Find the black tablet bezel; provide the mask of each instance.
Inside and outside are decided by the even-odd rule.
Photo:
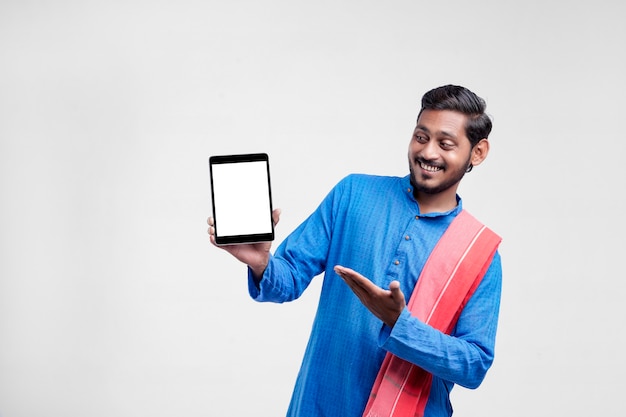
[[[272,194],[269,163],[269,156],[265,153],[253,153],[249,154],[217,155],[209,157],[209,165],[211,189],[211,196],[215,233],[215,242],[219,245],[226,245],[265,242],[274,240],[274,224],[272,218]],[[219,220],[216,216],[215,204],[213,166],[217,164],[227,164],[247,162],[256,162],[261,161],[266,163],[268,185],[269,211],[268,215],[270,219],[271,227],[271,232],[265,233],[219,236]]]

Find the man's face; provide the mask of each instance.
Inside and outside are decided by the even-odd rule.
[[[463,177],[471,161],[472,150],[470,142],[465,133],[465,127],[467,120],[467,116],[459,112],[446,110],[424,110],[420,115],[409,146],[408,157],[412,183],[417,193],[437,194],[447,191],[455,194],[459,182]]]

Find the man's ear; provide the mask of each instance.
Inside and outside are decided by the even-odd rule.
[[[472,148],[470,162],[473,166],[477,166],[485,160],[488,154],[489,150],[489,143],[487,139],[483,138]]]

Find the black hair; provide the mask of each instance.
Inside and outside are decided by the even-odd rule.
[[[486,107],[485,101],[467,88],[454,85],[447,85],[430,90],[422,96],[421,108],[418,117],[425,110],[449,110],[459,112],[468,116],[468,121],[465,127],[466,135],[470,141],[472,148],[483,138],[488,138],[492,128],[492,122],[489,116],[485,113]]]

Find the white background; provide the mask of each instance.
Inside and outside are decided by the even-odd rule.
[[[463,84],[485,98],[494,121],[490,158],[466,177],[460,191],[467,209],[503,236],[504,289],[495,364],[479,390],[454,389],[455,416],[554,416],[621,415],[626,369],[624,329],[626,287],[623,260],[625,225],[624,169],[626,94],[626,3],[619,1],[341,1],[57,1],[3,0],[0,7],[0,416],[284,416],[316,307],[319,279],[299,301],[284,305],[258,304],[248,299],[244,267],[208,242],[205,222],[210,212],[207,158],[212,154],[267,152],[271,158],[274,205],[284,211],[277,229],[277,244],[308,215],[336,182],[352,171],[405,176],[407,147],[423,92],[446,83]]]

